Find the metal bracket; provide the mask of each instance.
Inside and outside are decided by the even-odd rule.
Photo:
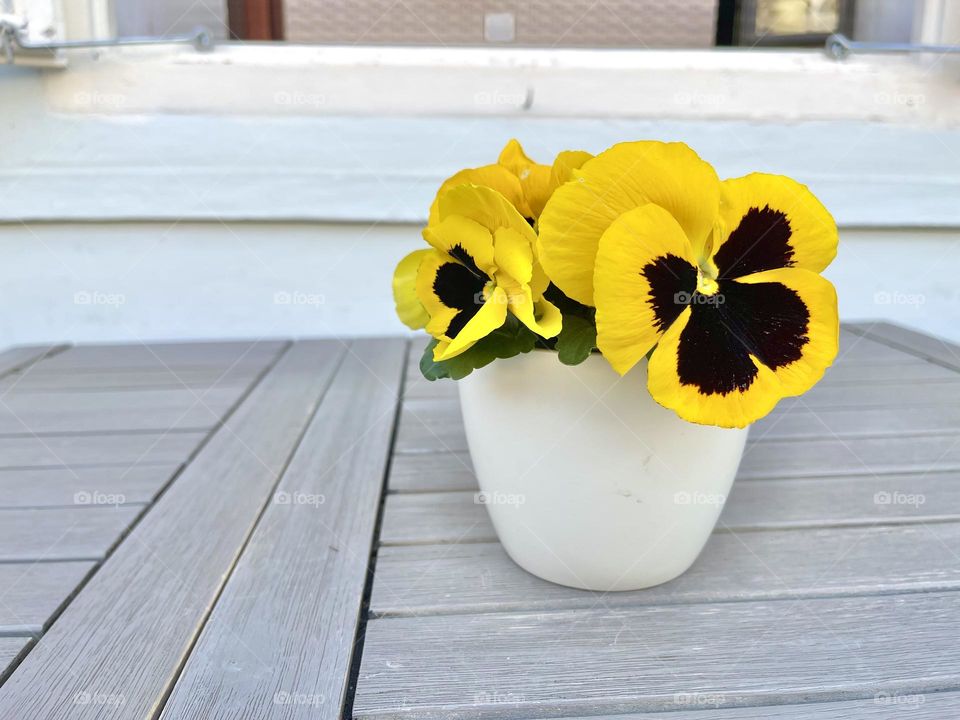
[[[825,47],[827,54],[837,60],[843,60],[853,53],[877,54],[896,53],[934,53],[943,54],[960,52],[960,47],[945,45],[931,45],[904,43],[875,43],[854,41],[841,34],[833,34],[828,37]]]
[[[197,28],[193,33],[186,35],[163,37],[129,37],[104,39],[43,42],[39,43],[28,40],[26,33],[27,21],[12,15],[0,14],[0,43],[8,63],[12,64],[14,60],[14,51],[17,49],[25,51],[54,53],[61,50],[93,48],[173,44],[192,44],[197,51],[205,52],[213,49],[214,41],[209,31],[202,27]]]

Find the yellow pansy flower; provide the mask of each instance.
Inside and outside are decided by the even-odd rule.
[[[437,221],[424,229],[423,236],[433,248],[417,258],[405,258],[401,265],[407,264],[404,274],[415,261],[417,265],[415,292],[426,317],[425,329],[439,341],[434,350],[434,360],[442,361],[463,353],[479,340],[503,325],[509,312],[534,333],[547,339],[559,334],[561,323],[560,311],[542,297],[547,284],[546,276],[535,271],[534,246],[536,236],[529,224],[506,197],[491,188],[473,185],[460,185],[447,190],[439,199]]]
[[[836,356],[839,336],[836,290],[819,274],[835,256],[838,238],[834,219],[806,187],[783,176],[756,174],[720,182],[707,165],[684,146],[629,142],[587,163],[579,174],[587,181],[567,184],[556,193],[541,218],[541,256],[553,281],[569,295],[595,304],[599,349],[618,373],[624,374],[651,351],[647,386],[654,400],[691,422],[742,428],[767,414],[782,397],[800,395],[815,384]],[[555,233],[563,217],[579,248]]]
[[[520,143],[515,139],[511,139],[502,150],[496,164],[462,170],[446,180],[441,186],[430,209],[429,224],[434,224],[438,218],[438,202],[441,195],[451,188],[463,184],[471,184],[489,187],[497,191],[506,198],[531,225],[535,224],[551,194],[562,184],[568,180],[572,172],[593,156],[583,151],[565,151],[558,154],[552,166],[539,164],[527,156]]]

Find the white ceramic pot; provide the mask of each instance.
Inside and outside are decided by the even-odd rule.
[[[646,360],[621,379],[598,353],[576,367],[563,366],[553,352],[536,350],[525,355],[495,362],[458,382],[468,442],[481,493],[504,549],[519,566],[544,579],[572,587],[600,591],[641,589],[669,581],[689,568],[709,538],[731,487],[745,444],[748,431],[690,424],[654,402],[646,389]]]

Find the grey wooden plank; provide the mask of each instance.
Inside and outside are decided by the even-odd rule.
[[[960,379],[960,371],[947,368],[921,358],[906,357],[902,363],[879,364],[870,364],[850,362],[839,362],[828,368],[819,385],[839,385],[843,384],[864,385],[876,385],[951,381]]]
[[[49,436],[0,437],[0,468],[111,466],[130,467],[138,465],[159,464],[178,464],[184,462],[206,436],[206,432],[151,433],[115,435],[111,434]]]
[[[86,507],[27,509],[9,509],[0,511],[0,562],[9,561],[95,560],[102,559],[130,525],[143,510],[143,506],[114,506],[101,505]]]
[[[865,338],[915,356],[921,357],[955,370],[960,370],[960,346],[947,340],[900,325],[884,321],[859,323],[851,327],[851,332]]]
[[[438,452],[453,452],[467,450],[467,444],[458,397],[446,398],[414,398],[406,397],[399,421],[396,448],[397,453]]]
[[[679,707],[692,707],[701,709],[677,711],[665,716],[661,713],[632,713],[624,715],[605,715],[602,720],[768,720],[773,717],[782,720],[888,720],[893,717],[908,720],[942,720],[960,717],[960,692],[927,692],[925,693],[877,694],[873,696],[856,700],[834,702],[712,709],[714,697],[708,693],[677,695],[674,703]],[[597,720],[596,716],[582,716],[566,720]]]
[[[191,654],[161,716],[166,720],[185,718],[294,718],[339,717],[346,693],[355,636],[392,432],[406,349],[405,340],[356,341],[297,452]],[[305,699],[283,705],[281,697]]]
[[[922,475],[893,475],[849,478],[836,476],[811,479],[768,480],[735,483],[720,520],[719,528],[733,531],[889,523],[932,522],[960,518],[960,473]],[[387,498],[380,539],[384,545],[439,544],[495,541],[496,535],[485,508],[476,498],[476,490],[392,494]]]
[[[850,363],[862,365],[868,365],[894,363],[898,364],[902,363],[907,359],[915,356],[902,350],[863,336],[860,332],[844,328],[840,335],[840,344],[836,362],[841,363]]]
[[[121,432],[176,429],[180,430],[209,429],[215,426],[242,395],[244,388],[232,387],[201,391],[177,389],[128,392],[9,394],[0,398],[0,435],[64,433],[69,432]]]
[[[132,467],[80,468],[42,468],[11,470],[0,470],[0,508],[13,508],[65,506],[94,506],[102,504],[148,504],[181,466],[175,465],[145,465]]]
[[[7,349],[0,354],[0,375],[23,370],[32,366],[51,355],[64,349],[64,345],[46,344],[42,345],[18,346]]]
[[[748,443],[736,477],[742,480],[762,478],[817,477],[828,475],[876,475],[909,472],[928,472],[960,468],[960,438],[955,432],[942,436],[923,436],[867,438],[805,440],[800,442],[778,440]]]
[[[784,412],[794,408],[826,409],[844,407],[856,408],[889,407],[897,408],[924,405],[957,404],[960,399],[960,384],[952,380],[939,382],[874,385],[817,385],[800,397],[782,399],[773,412]]]
[[[32,643],[31,637],[0,637],[0,684],[4,681],[15,665],[20,656],[25,653]]]
[[[0,717],[95,718],[108,710],[114,717],[137,718],[152,717],[174,681],[179,668],[225,582],[306,425],[316,409],[343,354],[343,344],[334,341],[297,343],[284,355],[209,441],[96,573],[0,689]],[[90,704],[78,705],[72,699],[81,692],[123,696],[121,708]]]
[[[793,530],[714,534],[693,567],[675,581],[636,592],[593,593],[564,587],[538,579],[512,562],[498,543],[385,547],[379,554],[369,611],[378,616],[395,616],[497,612],[700,603],[960,589],[960,522],[923,525],[819,529],[801,533]]]
[[[88,561],[54,562],[0,564],[0,635],[28,634],[37,635],[42,632],[51,618],[67,600],[97,563]]]
[[[281,341],[210,341],[206,342],[180,342],[116,345],[85,345],[75,346],[46,360],[37,367],[42,371],[80,370],[89,369],[100,371],[106,369],[125,368],[148,369],[221,367],[225,369],[243,364],[267,366],[288,343]]]
[[[477,490],[477,483],[468,451],[449,453],[425,453],[409,455],[395,454],[392,463],[388,480],[388,487],[393,492],[439,491],[452,490]]]
[[[693,693],[715,693],[718,706],[848,700],[883,693],[923,693],[960,687],[960,673],[956,665],[956,638],[960,630],[960,592],[826,598],[647,607],[576,609],[558,611],[375,619],[368,623],[354,709],[357,718],[529,718],[680,709],[676,698]]]
[[[800,406],[792,408],[788,412],[774,413],[758,421],[751,430],[750,437],[751,443],[777,439],[821,439],[924,435],[935,434],[960,434],[960,403],[945,405],[932,405],[925,407],[894,407],[813,409]]]
[[[415,376],[408,377],[404,392],[404,398],[453,398],[457,397],[458,390],[455,381],[447,380],[428,381],[419,374]]]
[[[259,366],[242,365],[224,370],[220,368],[177,368],[119,369],[112,371],[42,371],[35,369],[13,373],[0,380],[0,395],[26,393],[69,392],[98,392],[110,390],[190,389],[197,391],[213,388],[248,387],[263,369]],[[937,368],[943,372],[951,372],[943,368]]]

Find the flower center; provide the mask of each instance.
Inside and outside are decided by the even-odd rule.
[[[716,294],[719,289],[716,279],[708,275],[700,268],[698,268],[697,275],[697,292],[703,295],[710,296]]]

